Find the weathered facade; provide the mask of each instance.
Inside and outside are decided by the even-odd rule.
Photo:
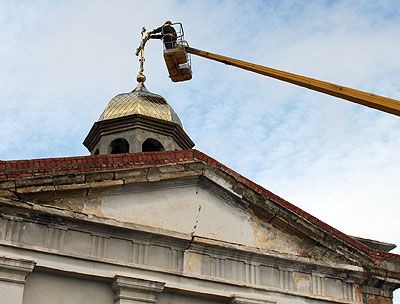
[[[392,292],[399,284],[400,256],[375,250],[336,230],[194,149],[187,151],[159,152],[2,162],[0,239],[0,295],[10,303],[51,303],[57,297],[57,303],[145,303],[157,301],[161,303],[228,303],[391,303]]]
[[[392,303],[392,291],[400,286],[400,256],[371,248],[377,246],[386,247],[380,243],[368,243],[370,247],[340,232],[197,150],[183,150],[194,145],[173,116],[170,121],[136,112],[130,112],[119,117],[103,118],[94,125],[85,142],[93,156],[28,160],[0,162],[0,302],[14,304],[72,303],[99,304],[122,303],[199,304],[235,303],[239,304],[296,303]],[[152,152],[139,152],[145,141],[150,138],[156,139],[164,148]],[[124,139],[137,153],[108,154],[115,148],[120,152],[128,146],[113,146],[114,139]]]

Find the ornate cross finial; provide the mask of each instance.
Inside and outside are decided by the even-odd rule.
[[[146,36],[146,29],[144,26],[142,29],[141,35],[142,33],[142,38],[140,46],[137,48],[136,52],[136,56],[139,56],[139,51],[140,53],[140,60],[139,58],[140,65],[140,69],[139,74],[137,77],[137,81],[139,82],[143,82],[147,79],[146,78],[144,74],[144,64],[145,60],[144,55],[144,48],[146,43],[149,38],[149,35]]]

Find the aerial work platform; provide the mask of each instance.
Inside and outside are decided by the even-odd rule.
[[[166,45],[164,43],[164,58],[170,77],[173,82],[177,82],[184,81],[192,79],[192,74],[190,56],[184,49],[189,46],[187,42],[184,38],[184,33],[182,24],[178,22],[179,23],[174,23],[170,26],[173,26],[176,32],[176,40],[173,44],[173,48],[166,48]]]
[[[185,45],[177,45],[177,47],[170,49],[164,49],[164,58],[170,77],[173,82],[177,82],[184,81],[192,79],[192,72],[190,64],[190,59],[189,55],[185,52]]]

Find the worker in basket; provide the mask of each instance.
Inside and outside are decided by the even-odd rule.
[[[172,22],[168,20],[169,21],[166,21],[164,25],[150,32],[149,33],[149,38],[152,39],[162,39],[164,43],[166,49],[176,48],[177,34],[173,26],[172,27]],[[162,33],[158,35],[154,35],[157,33]]]

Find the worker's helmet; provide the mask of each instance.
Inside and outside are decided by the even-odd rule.
[[[171,24],[173,23],[169,20],[168,20],[164,23],[167,24]]]

